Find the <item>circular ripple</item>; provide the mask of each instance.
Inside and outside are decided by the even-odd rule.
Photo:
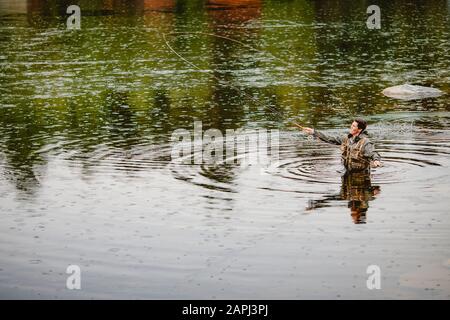
[[[340,162],[340,151],[338,147],[320,142],[307,140],[304,136],[291,132],[282,132],[280,138],[280,144],[279,161],[274,159],[267,165],[259,166],[226,165],[235,158],[227,158],[221,163],[213,165],[192,165],[195,154],[186,156],[187,164],[170,164],[171,172],[177,178],[199,186],[220,191],[235,192],[238,186],[240,190],[246,188],[303,193],[318,193],[323,192],[324,188],[334,188],[341,184],[341,176],[344,172],[343,167]],[[383,167],[372,169],[371,175],[373,183],[382,184],[406,183],[431,180],[443,175],[442,167],[448,165],[450,153],[450,143],[447,136],[434,135],[417,136],[414,140],[376,140],[376,146],[382,157]],[[247,155],[256,156],[255,151],[251,151]]]
[[[245,150],[246,152],[237,156],[226,158],[215,164],[194,164],[199,153],[190,154],[181,159],[171,160],[172,145],[166,142],[156,143],[142,142],[132,145],[115,142],[97,144],[84,148],[82,141],[60,141],[48,144],[35,153],[41,157],[66,161],[73,167],[91,168],[95,172],[134,172],[158,170],[168,170],[172,177],[203,188],[223,192],[233,192],[258,189],[262,190],[304,193],[321,193],[326,188],[334,188],[341,183],[340,176],[344,173],[340,161],[340,151],[338,147],[320,142],[309,140],[297,132],[280,132],[279,159],[271,158],[270,162],[251,166],[240,164],[238,160],[247,157],[257,157],[257,150]],[[372,182],[379,184],[390,184],[432,180],[443,175],[443,167],[448,166],[450,154],[450,142],[446,131],[418,131],[414,137],[406,139],[375,140],[377,149],[382,157],[383,167],[371,170]]]

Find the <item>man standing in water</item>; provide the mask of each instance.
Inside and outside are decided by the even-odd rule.
[[[370,173],[371,163],[373,167],[381,167],[380,156],[376,151],[369,139],[366,131],[367,123],[362,119],[355,119],[352,123],[349,134],[342,136],[330,136],[311,128],[298,126],[306,133],[314,136],[325,142],[333,144],[340,145],[342,153],[342,162],[346,170],[345,174],[342,177],[342,183],[341,192],[337,195],[325,196],[323,199],[311,201],[306,210],[322,207],[327,201],[340,199],[349,201],[348,206],[350,209],[353,222],[357,224],[361,223],[365,223],[368,206],[368,202],[373,199],[380,191],[379,187],[373,187],[371,184]]]
[[[322,141],[340,146],[342,153],[342,162],[348,174],[349,173],[356,172],[365,173],[363,172],[370,173],[371,162],[373,167],[381,167],[380,156],[376,151],[369,139],[366,130],[367,124],[365,120],[358,118],[353,121],[348,135],[342,136],[330,136],[311,128],[301,127],[302,131],[308,134],[318,138]]]

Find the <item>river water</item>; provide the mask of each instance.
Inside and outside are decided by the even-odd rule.
[[[171,1],[18,1],[0,0],[0,298],[239,299],[396,299],[401,298],[450,299],[450,97],[450,3],[446,1],[378,1],[381,8],[381,29],[368,30],[365,1]],[[193,135],[195,121],[201,121],[204,130],[217,128],[224,136],[227,129],[241,130],[251,137],[261,128],[278,134],[278,153],[264,164],[226,163],[194,163],[195,152],[182,162],[174,160],[172,134],[181,128]],[[356,187],[341,177],[339,147],[310,139],[289,124],[293,120],[328,133],[345,134],[357,115],[369,121],[368,131],[382,158],[384,167],[373,169],[368,183]],[[441,97],[419,100],[395,100],[381,95],[383,88],[406,83],[435,87],[445,92]],[[81,7],[81,30],[68,30],[66,8],[73,3]],[[66,285],[68,265],[81,267],[81,290],[69,290]],[[368,266],[380,267],[381,289],[367,289]]]

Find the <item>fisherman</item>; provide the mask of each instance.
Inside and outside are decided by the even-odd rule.
[[[342,153],[342,162],[346,170],[346,173],[370,173],[371,164],[374,167],[378,167],[382,165],[380,155],[376,152],[373,144],[369,139],[368,134],[366,130],[367,122],[361,118],[357,118],[352,123],[348,135],[340,136],[330,136],[311,128],[305,127],[295,124],[304,132],[318,138],[323,141],[331,144],[340,145]]]

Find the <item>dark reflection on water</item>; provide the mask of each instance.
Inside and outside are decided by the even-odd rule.
[[[341,218],[350,226],[347,214],[367,232],[375,230],[390,212],[397,212],[401,240],[410,239],[412,220],[419,221],[425,212],[445,230],[448,200],[440,196],[449,183],[450,112],[450,30],[448,1],[377,1],[382,10],[382,29],[373,31],[366,28],[366,2],[345,1],[181,0],[16,1],[0,0],[0,198],[0,210],[5,213],[2,233],[28,245],[34,244],[35,230],[25,230],[30,218],[44,218],[38,221],[47,227],[55,220],[62,224],[53,227],[51,243],[70,242],[79,234],[85,248],[108,252],[103,243],[122,241],[139,242],[150,233],[145,222],[135,227],[135,234],[122,238],[98,232],[99,242],[91,247],[92,235],[85,229],[87,216],[91,227],[100,231],[108,220],[121,226],[147,219],[159,227],[165,222],[181,229],[199,242],[177,241],[168,226],[166,243],[155,235],[155,240],[168,245],[152,256],[157,268],[177,264],[169,254],[187,243],[193,249],[208,242],[208,252],[225,260],[263,239],[274,254],[284,250],[270,248],[273,233],[287,234],[286,224],[294,226],[299,212],[317,212],[317,215],[301,215],[302,223],[315,222],[323,228],[329,223],[337,227]],[[266,167],[243,167],[235,164],[203,165],[176,164],[171,161],[171,133],[180,127],[192,132],[194,121],[202,121],[203,129],[248,129],[263,128],[280,130],[280,158]],[[368,119],[372,138],[386,165],[359,182],[345,177],[341,182],[338,149],[309,140],[288,125],[293,119],[312,127],[343,132],[355,115]],[[393,100],[380,94],[384,88],[404,83],[436,87],[447,93],[439,98],[408,101]],[[66,30],[66,9],[69,4],[81,5],[81,30]],[[207,261],[185,260],[187,268],[197,270],[215,259],[209,257]],[[184,279],[185,273],[173,269],[160,277]],[[212,249],[222,240],[229,246],[224,256]],[[440,250],[448,253],[448,239],[438,233]],[[309,241],[311,226],[299,225],[308,237],[299,240]],[[232,275],[232,281],[242,281],[238,271]],[[45,258],[32,256],[29,260],[45,262]],[[336,229],[336,241],[346,236]],[[152,214],[144,215],[143,208],[150,208]],[[146,255],[136,248],[135,256]]]
[[[355,224],[362,224],[366,223],[366,217],[369,206],[369,201],[373,200],[380,192],[380,186],[372,186],[370,174],[358,173],[347,173],[342,176],[342,184],[340,194],[333,194],[324,196],[322,199],[309,201],[308,206],[305,210],[311,210],[332,205],[332,201],[348,200],[348,205],[352,219]]]

